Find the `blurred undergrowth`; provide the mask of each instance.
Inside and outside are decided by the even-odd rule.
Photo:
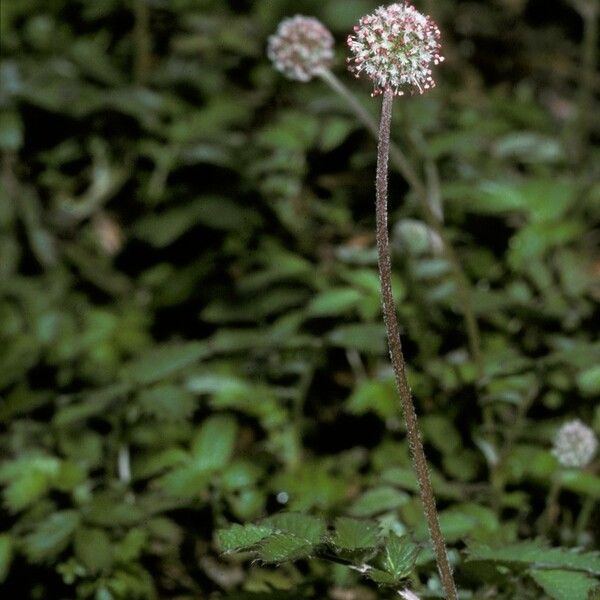
[[[363,551],[375,560],[386,550],[390,569],[405,578],[399,541],[381,547],[381,539],[406,540],[419,549],[405,584],[424,598],[440,593],[420,509],[388,362],[381,320],[373,229],[374,142],[348,108],[324,83],[294,84],[275,74],[264,55],[265,41],[280,19],[300,11],[297,3],[193,0],[67,1],[2,0],[0,7],[0,389],[2,512],[0,542],[0,579],[15,598],[204,598],[213,593],[234,598],[377,598],[392,594],[347,565]],[[396,103],[393,137],[440,190],[445,230],[473,287],[473,308],[481,330],[483,379],[469,355],[454,277],[430,229],[420,218],[418,196],[398,174],[389,183],[397,306],[411,368],[409,378],[418,404],[444,531],[461,590],[470,597],[593,599],[598,567],[598,461],[583,470],[561,468],[549,449],[561,423],[576,416],[600,433],[600,345],[598,341],[599,258],[598,79],[590,33],[598,24],[586,12],[598,2],[491,1],[477,3],[447,0],[422,4],[442,26],[447,59],[436,93]],[[358,17],[379,4],[363,0],[309,1],[300,10],[323,20],[339,40],[336,74],[363,97],[365,108],[375,117],[377,106],[344,71],[344,38]],[[217,530],[249,521],[265,535],[248,548],[263,553],[263,563],[227,553]],[[264,553],[287,534],[301,560],[275,567],[286,555]],[[294,522],[310,516],[314,544],[299,546]],[[336,564],[310,557],[334,553]]]

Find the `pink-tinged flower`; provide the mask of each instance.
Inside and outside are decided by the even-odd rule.
[[[431,66],[444,60],[440,53],[440,32],[434,21],[429,17],[420,13],[408,3],[397,3],[384,7],[379,7],[374,13],[361,18],[358,26],[354,27],[354,34],[349,36],[347,42],[353,56],[348,59],[349,68],[357,77],[364,72],[374,83],[374,96],[386,90],[392,90],[395,95],[402,95],[404,91],[417,89],[420,94],[436,85],[432,77]]]
[[[318,20],[314,18],[298,15],[281,21],[275,34],[269,37],[267,54],[277,70],[292,79],[306,82],[324,70],[330,67],[334,58],[334,38],[330,31]]]
[[[590,463],[594,456],[598,446],[598,441],[593,430],[588,427],[577,419],[566,423],[561,426],[556,435],[554,441],[553,453],[563,467],[585,467]]]

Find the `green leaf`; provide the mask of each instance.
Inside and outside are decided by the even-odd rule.
[[[378,540],[378,530],[376,526],[373,522],[344,517],[339,517],[335,522],[335,534],[332,540],[336,546],[345,550],[353,550],[376,547]]]
[[[330,151],[336,148],[342,144],[355,127],[355,123],[354,120],[336,117],[329,119],[322,128],[320,134],[320,149],[324,152]]]
[[[322,519],[312,516],[299,513],[280,513],[267,518],[261,524],[266,525],[287,534],[292,534],[310,544],[317,544],[321,542],[326,530],[326,524]]]
[[[555,475],[560,483],[562,488],[581,494],[585,494],[600,500],[600,476],[578,469],[561,469],[561,471]]]
[[[311,147],[314,143],[319,133],[320,125],[316,118],[305,111],[288,110],[279,114],[277,122],[273,122],[262,129],[260,137],[260,143],[266,146],[281,149],[296,151],[302,151]]]
[[[385,585],[393,585],[397,582],[395,577],[391,574],[385,571],[378,569],[370,569],[365,572],[367,577],[378,583]]]
[[[76,531],[74,539],[74,546],[75,554],[79,561],[92,573],[97,573],[107,569],[111,566],[113,558],[112,544],[108,535],[104,530],[96,528],[82,528]]]
[[[274,528],[267,525],[257,525],[251,524],[243,525],[235,524],[227,529],[222,529],[217,532],[217,538],[221,549],[225,552],[239,551],[248,549],[256,545],[269,536],[274,533]]]
[[[267,539],[261,546],[258,553],[259,558],[266,563],[277,563],[295,560],[309,556],[315,546],[303,539],[291,534],[276,534]]]
[[[307,308],[309,315],[317,317],[328,316],[336,316],[345,314],[359,304],[363,296],[361,292],[353,288],[336,288],[322,292],[313,298]]]
[[[196,401],[194,395],[181,386],[169,384],[163,384],[148,389],[142,390],[138,396],[138,402],[143,412],[160,420],[165,421],[180,421],[189,418],[193,412],[196,406]]]
[[[589,397],[596,397],[600,396],[600,365],[596,365],[578,373],[576,378],[577,386],[583,395]]]
[[[196,468],[206,471],[212,471],[224,468],[229,462],[234,450],[237,432],[237,422],[232,416],[216,415],[210,417],[204,421],[199,432],[192,441],[191,450],[193,463]]]
[[[529,571],[530,575],[539,586],[554,600],[588,600],[589,595],[598,584],[598,580],[581,573],[566,570],[554,569],[546,570],[533,570]]]
[[[467,199],[469,208],[475,212],[485,214],[498,214],[513,211],[522,211],[530,216],[533,221],[539,222],[559,219],[566,211],[575,198],[576,189],[572,182],[549,179],[530,179],[522,183],[518,183],[495,181],[489,181],[481,184],[476,194],[469,194],[469,198],[461,197],[464,203]]]
[[[350,507],[350,514],[356,517],[370,517],[387,511],[394,510],[408,502],[410,498],[407,494],[390,486],[381,486],[376,488],[369,490],[362,494]]]
[[[55,478],[59,475],[61,463],[57,458],[46,456],[24,456],[7,462],[0,467],[0,482],[5,482],[4,497],[5,505],[13,512],[17,512],[26,508],[46,494]]]
[[[157,485],[170,496],[175,497],[191,498],[195,496],[205,488],[210,482],[212,478],[212,471],[197,467],[196,465],[187,463],[170,471],[158,479]]]
[[[74,395],[72,403],[59,408],[56,412],[52,421],[53,424],[60,427],[66,427],[83,420],[105,413],[110,405],[126,398],[130,389],[129,385],[120,383],[86,393],[82,400],[79,395]]]
[[[333,508],[338,502],[342,502],[347,492],[347,484],[337,475],[332,474],[327,466],[315,461],[307,461],[299,467],[289,472],[281,472],[271,480],[271,490],[277,492],[284,489],[289,495],[289,511],[307,511],[316,507],[321,511]]]
[[[124,537],[114,548],[114,557],[116,561],[123,562],[132,562],[137,560],[147,546],[149,531],[146,523],[143,528],[135,528],[129,529]],[[165,519],[155,519],[151,524],[164,524],[168,529],[171,523]],[[169,539],[170,535],[166,535],[164,539]],[[177,539],[176,535],[171,539]],[[160,538],[164,536],[156,535]]]
[[[4,582],[8,575],[13,555],[13,537],[9,534],[0,534],[0,583]]]
[[[386,541],[382,563],[382,568],[392,576],[396,580],[404,579],[409,576],[413,569],[417,557],[419,553],[419,547],[406,536],[399,537],[392,534]]]
[[[420,421],[421,426],[425,438],[431,443],[441,452],[445,454],[451,454],[457,451],[461,448],[461,440],[459,432],[453,424],[448,418],[441,415],[425,415]]]
[[[480,545],[475,545],[469,548],[469,561],[489,561],[507,564],[524,565],[539,567],[566,569],[587,572],[594,575],[600,575],[600,554],[595,552],[582,553],[562,548],[548,548],[537,542],[522,542],[496,548]]]
[[[19,150],[23,143],[24,134],[23,131],[23,123],[18,113],[12,111],[8,112],[0,112],[0,150],[5,151],[14,152]]]
[[[360,324],[341,325],[329,332],[327,339],[331,345],[358,350],[358,351],[373,354],[384,354],[386,351],[386,339],[384,326],[379,324],[359,323]]]
[[[159,249],[170,245],[190,229],[200,223],[215,229],[234,230],[250,229],[255,227],[262,221],[257,212],[241,206],[227,198],[209,196],[200,198],[184,206],[171,209],[161,214],[145,216],[136,223],[133,229],[134,235],[148,242]]]
[[[75,531],[79,525],[80,517],[77,511],[73,510],[64,510],[52,514],[44,521],[39,524],[34,528],[33,532],[25,536],[23,540],[23,549],[28,558],[33,562],[41,562],[47,560],[53,559],[63,550],[68,546]]]
[[[190,366],[209,354],[207,347],[199,342],[185,342],[187,343],[169,344],[154,347],[125,366],[122,371],[123,378],[134,383],[143,384],[150,384],[175,374]]]
[[[365,380],[357,385],[351,395],[347,402],[347,410],[355,414],[364,414],[371,411],[378,415],[384,420],[399,415],[399,401],[393,380],[380,381],[374,380]]]

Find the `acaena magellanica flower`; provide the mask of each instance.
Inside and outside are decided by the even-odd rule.
[[[593,430],[588,427],[578,419],[567,422],[560,427],[554,439],[553,452],[552,452],[562,466],[582,468],[587,466],[592,460],[598,447],[598,441]]]
[[[418,90],[420,94],[435,86],[430,67],[445,60],[441,54],[440,31],[435,22],[428,16],[424,15],[407,3],[395,3],[385,7],[380,7],[373,13],[361,18],[352,35],[348,36],[347,42],[353,56],[348,59],[349,70],[359,77],[361,73],[366,74],[374,83],[373,95],[378,95],[389,89],[396,95],[401,95],[406,91]]]
[[[435,23],[408,4],[397,3],[377,9],[373,14],[362,17],[347,41],[353,56],[350,60],[350,70],[358,76],[364,72],[374,83],[374,95],[382,94],[382,105],[378,136],[375,187],[375,223],[378,264],[384,324],[387,336],[389,353],[404,417],[410,453],[418,483],[423,510],[436,560],[441,584],[446,600],[458,600],[458,593],[439,520],[428,464],[420,433],[415,405],[408,379],[393,291],[392,261],[388,228],[388,171],[391,143],[390,139],[394,96],[400,95],[407,89],[415,88],[422,92],[434,85],[430,65],[441,61],[439,39],[441,34]]]
[[[291,18],[284,19],[279,25],[275,34],[269,36],[267,54],[277,70],[281,72],[289,78],[305,82],[310,80],[331,66],[334,58],[334,38],[330,31],[316,18],[297,15]]]

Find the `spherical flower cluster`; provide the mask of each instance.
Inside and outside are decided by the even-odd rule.
[[[330,67],[334,58],[334,39],[332,34],[321,22],[314,18],[298,15],[281,21],[275,34],[269,37],[267,54],[277,70],[292,79],[307,82],[322,71]]]
[[[579,420],[574,420],[564,424],[558,431],[555,437],[554,442],[553,453],[563,467],[584,467],[588,465],[593,458],[598,446],[598,441],[593,431]]]
[[[364,72],[374,83],[374,96],[386,90],[392,90],[395,95],[402,95],[404,91],[417,89],[420,94],[436,85],[432,77],[431,65],[441,63],[444,59],[440,54],[440,32],[434,21],[429,17],[420,13],[408,3],[397,3],[376,9],[374,13],[361,18],[358,26],[354,27],[354,34],[348,37],[348,45],[353,56],[348,59],[349,68],[357,77]]]

